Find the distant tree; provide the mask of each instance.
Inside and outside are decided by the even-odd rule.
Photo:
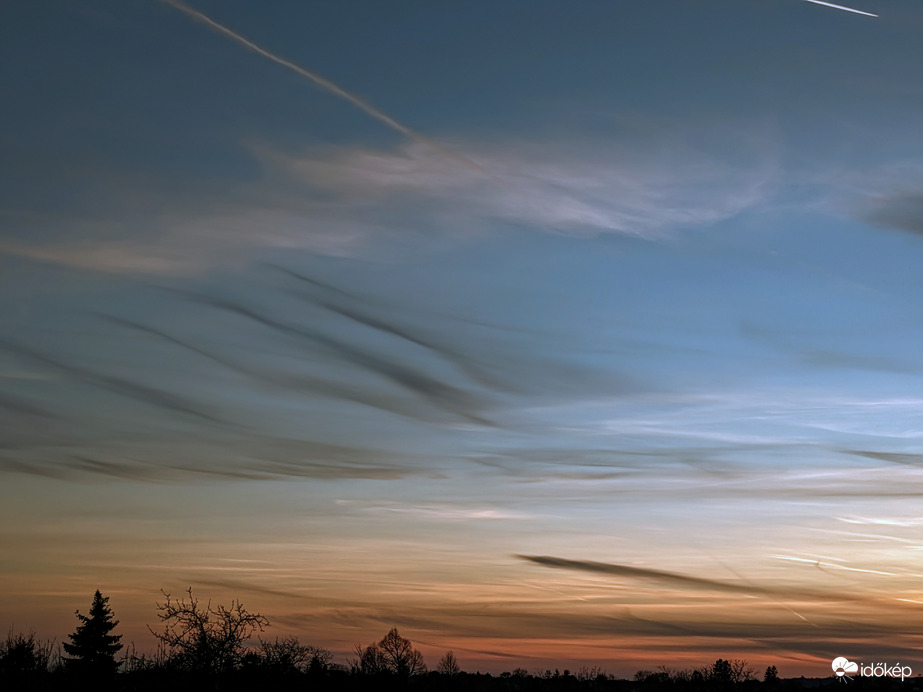
[[[604,670],[597,666],[588,667],[584,666],[579,669],[576,677],[583,682],[588,682],[606,679],[606,674]]]
[[[313,673],[319,673],[327,671],[331,669],[333,658],[332,652],[325,648],[309,645],[308,647],[310,658],[308,666],[308,672]]]
[[[305,670],[311,659],[310,647],[300,643],[297,637],[293,636],[276,637],[274,641],[265,641],[260,638],[260,647],[258,657],[261,665],[274,671],[283,673],[300,672]]]
[[[421,653],[413,647],[409,640],[401,636],[396,628],[392,628],[378,644],[386,669],[393,674],[404,677],[425,673],[426,667]]]
[[[737,687],[746,682],[755,680],[755,669],[744,660],[738,659],[729,660],[719,659],[708,669],[706,677],[713,687]]]
[[[779,681],[778,669],[775,665],[771,665],[766,668],[763,680],[764,684],[771,686],[775,686]]]
[[[101,595],[100,591],[96,589],[88,616],[76,611],[76,616],[81,623],[73,633],[69,635],[70,643],[63,643],[64,651],[71,657],[65,659],[66,666],[70,670],[95,677],[107,677],[115,673],[119,665],[114,656],[123,648],[120,643],[121,635],[111,635],[112,630],[118,625],[108,604],[109,598]]]
[[[458,663],[453,651],[449,649],[440,660],[437,669],[439,673],[451,676],[458,675],[461,671]]]
[[[358,644],[356,645],[355,652],[357,658],[353,661],[351,666],[354,672],[362,675],[373,676],[385,672],[387,668],[383,655],[377,644],[372,643],[364,648]]]
[[[730,661],[732,682],[736,685],[740,685],[743,683],[756,680],[756,669],[748,664],[746,660],[740,659],[733,659]]]
[[[730,661],[718,658],[712,666],[709,674],[710,679],[717,682],[730,682],[731,680],[732,674]]]
[[[659,671],[640,670],[636,672],[634,677],[636,681],[641,682],[648,688],[657,688],[665,686],[671,683],[671,673],[669,669],[661,665]]]
[[[231,670],[239,666],[243,656],[246,642],[258,631],[262,632],[269,622],[263,615],[246,610],[239,601],[233,600],[228,608],[222,605],[213,608],[210,601],[201,607],[190,587],[187,591],[188,599],[173,600],[168,593],[162,592],[166,598],[165,602],[156,604],[159,618],[163,625],[162,631],[150,630],[169,652],[169,661],[184,669],[210,673]]]

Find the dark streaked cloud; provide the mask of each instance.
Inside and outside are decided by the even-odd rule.
[[[871,459],[920,468],[923,468],[923,454],[915,453],[903,453],[863,450],[839,450],[844,453]]]
[[[783,352],[791,354],[807,365],[814,367],[852,369],[904,374],[917,374],[923,370],[923,365],[909,359],[903,360],[886,353],[870,353],[850,352],[841,348],[814,348],[811,343],[826,338],[820,329],[784,333],[779,331],[758,326],[750,321],[741,324],[741,332],[744,336]]]
[[[219,419],[208,413],[204,409],[186,397],[111,375],[95,372],[89,369],[57,360],[33,348],[5,340],[0,340],[0,349],[12,354],[22,359],[62,375],[112,392],[130,399],[150,405],[154,407],[182,414],[213,423],[220,423]]]
[[[331,430],[313,417],[316,413],[336,426],[348,416],[369,416],[393,426],[392,413],[407,430],[458,429],[459,418],[501,432],[527,431],[534,427],[529,407],[593,396],[621,396],[632,387],[604,368],[576,363],[577,353],[550,359],[541,353],[555,337],[536,332],[528,344],[456,317],[449,310],[434,317],[429,308],[400,306],[384,294],[367,297],[368,290],[348,290],[282,266],[272,268],[301,284],[293,301],[289,285],[273,284],[245,300],[209,289],[138,284],[150,309],[130,312],[118,304],[72,312],[57,341],[42,332],[0,342],[0,350],[38,371],[19,378],[1,408],[27,403],[18,393],[58,394],[44,412],[55,419],[41,434],[25,429],[5,431],[0,466],[10,472],[75,479],[83,475],[172,483],[184,477],[253,480],[292,478],[393,480],[423,473],[441,475],[484,457],[480,467],[494,460],[512,470],[535,460],[568,467],[570,450],[533,450],[533,456],[486,446],[482,455],[437,442],[428,461],[400,438],[369,441],[360,430],[355,446],[346,425]],[[613,478],[611,456],[596,448],[577,464],[598,469],[546,469],[548,479]],[[152,416],[125,428],[119,395],[191,418],[176,422]],[[94,389],[114,393],[117,398],[95,397],[115,415],[80,405]],[[196,427],[193,412],[203,413],[202,422],[223,424]],[[39,409],[19,406],[19,415],[38,415]],[[112,374],[104,364],[107,354],[113,357]],[[296,419],[311,415],[307,428]],[[360,413],[352,404],[375,410]],[[40,348],[27,342],[42,339]]]
[[[680,587],[704,589],[734,593],[768,593],[767,589],[749,585],[725,582],[658,570],[616,564],[582,560],[573,560],[548,556],[538,556],[518,555],[519,558],[542,566],[629,577],[655,581]]]
[[[177,292],[186,299],[235,314],[262,325],[274,331],[321,348],[330,356],[347,362],[388,381],[442,409],[483,425],[492,424],[479,413],[485,408],[485,402],[475,395],[440,380],[416,368],[363,347],[307,326],[283,322],[266,314],[228,299],[188,292]]]
[[[413,328],[375,314],[358,306],[370,303],[367,299],[348,293],[336,287],[280,266],[273,266],[279,271],[339,300],[312,295],[307,296],[313,303],[329,311],[370,329],[392,336],[425,349],[450,362],[480,384],[495,389],[504,389],[504,384],[500,379],[475,363],[472,358],[466,356],[422,330]]]
[[[16,415],[41,418],[49,419],[57,417],[55,413],[46,408],[20,398],[5,394],[0,394],[0,409],[4,409]]]
[[[873,225],[900,230],[919,235],[923,235],[923,190],[905,190],[881,197],[870,203],[860,213],[860,218]]]
[[[403,399],[378,393],[371,387],[354,385],[308,374],[273,370],[248,362],[236,361],[174,336],[163,330],[120,317],[101,314],[102,319],[117,325],[145,333],[197,354],[238,374],[246,376],[256,383],[289,392],[345,400],[421,421],[435,421],[430,408],[414,404]]]
[[[714,591],[725,593],[767,597],[774,600],[778,598],[809,599],[820,603],[837,600],[857,602],[869,599],[855,595],[844,593],[833,594],[801,588],[777,587],[769,587],[751,583],[736,583],[703,578],[680,573],[609,563],[581,560],[574,560],[549,556],[539,556],[517,555],[516,557],[542,566],[645,580],[679,588]]]
[[[322,480],[360,479],[390,481],[424,473],[432,475],[433,469],[426,466],[421,459],[371,449],[255,435],[250,437],[175,439],[169,444],[155,443],[145,439],[116,440],[87,442],[83,440],[57,438],[55,445],[33,440],[29,445],[0,448],[0,471],[73,480],[88,474],[120,479],[170,483],[193,479],[236,480],[260,481],[299,478]],[[214,457],[222,449],[224,457],[218,460]]]

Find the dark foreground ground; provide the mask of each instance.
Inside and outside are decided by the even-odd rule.
[[[248,670],[239,670],[207,675],[169,669],[151,669],[120,673],[105,679],[73,675],[65,670],[0,673],[0,689],[4,692],[51,692],[75,690],[79,692],[199,692],[203,691],[228,692],[248,691],[353,692],[704,692],[798,692],[815,689],[833,692],[921,692],[923,678],[894,679],[890,678],[856,678],[843,681],[833,677],[780,679],[764,681],[750,680],[739,682],[699,679],[676,679],[668,673],[653,673],[627,680],[599,674],[595,676],[565,674],[535,675],[506,673],[495,675],[462,672],[454,675],[433,673],[404,677],[386,674],[363,675],[343,670],[329,670],[320,672]]]

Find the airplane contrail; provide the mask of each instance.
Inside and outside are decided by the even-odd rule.
[[[319,87],[349,102],[367,114],[407,137],[479,170],[483,170],[481,166],[474,161],[455,152],[448,150],[437,143],[396,120],[366,101],[320,75],[275,54],[267,50],[227,27],[215,21],[203,13],[187,5],[181,0],[159,0],[164,3],[202,23],[258,54],[284,67],[309,80]]]
[[[819,0],[805,0],[805,1],[849,12],[872,17],[878,17],[878,15],[863,11]]]

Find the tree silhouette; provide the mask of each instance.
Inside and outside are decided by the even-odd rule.
[[[74,672],[99,677],[106,677],[115,673],[119,664],[115,659],[115,654],[122,649],[121,636],[110,634],[119,622],[113,619],[113,614],[108,605],[109,598],[101,595],[100,591],[96,589],[88,616],[76,611],[76,616],[81,623],[73,634],[68,635],[71,643],[63,643],[64,651],[72,657],[65,659],[67,667]]]
[[[402,677],[426,673],[426,667],[423,661],[422,654],[414,648],[409,640],[401,636],[396,628],[392,628],[378,644],[386,668],[391,672]]]
[[[379,674],[386,671],[387,667],[382,653],[378,645],[373,643],[363,648],[361,645],[357,644],[355,651],[357,658],[352,663],[353,670],[359,674],[371,676]]]
[[[456,658],[452,650],[448,650],[440,660],[438,666],[438,672],[439,672],[445,675],[453,676],[460,673],[460,668]]]
[[[232,601],[230,607],[220,605],[213,609],[210,601],[201,607],[189,587],[187,591],[188,599],[173,600],[169,594],[162,592],[166,598],[165,603],[157,603],[158,616],[164,626],[162,631],[149,630],[170,651],[170,661],[184,669],[210,673],[231,670],[239,666],[244,652],[244,645],[256,631],[262,631],[269,623],[267,619],[258,613],[252,613],[246,610],[239,601]]]
[[[763,681],[765,685],[770,686],[776,686],[779,682],[779,678],[777,666],[771,665],[766,668],[764,675]]]
[[[713,688],[718,689],[724,689],[739,688],[742,684],[754,680],[755,669],[744,660],[738,659],[729,660],[717,659],[713,665],[708,669],[706,677]]]
[[[719,685],[730,685],[733,680],[733,672],[731,662],[727,660],[718,658],[711,667],[709,679],[712,683]]]

